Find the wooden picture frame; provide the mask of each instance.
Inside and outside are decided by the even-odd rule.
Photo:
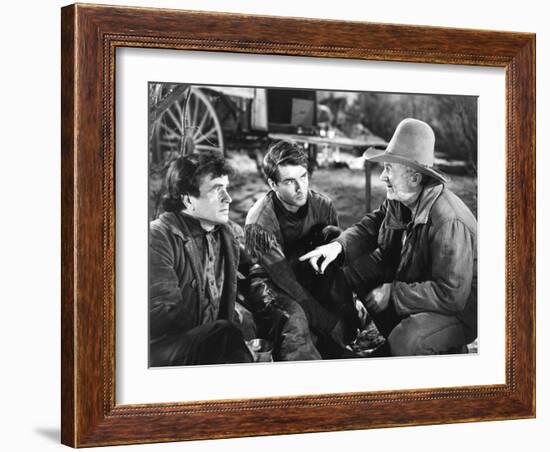
[[[75,447],[203,439],[506,419],[535,417],[535,38],[533,34],[289,18],[75,4],[62,8],[62,395],[62,443]],[[135,47],[226,52],[482,66],[506,68],[506,321],[505,384],[495,385],[252,399],[134,405],[115,404],[115,107],[115,52],[118,47]]]

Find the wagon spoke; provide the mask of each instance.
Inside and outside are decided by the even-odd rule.
[[[201,131],[206,122],[209,117],[209,115],[208,114],[204,114],[199,125],[198,125],[193,137],[195,140],[201,133]],[[208,113],[207,111],[206,113]]]
[[[200,134],[200,137],[194,141],[196,142],[194,143],[200,143],[204,141],[209,139],[209,137],[210,137],[217,132],[217,128],[213,127],[205,134]]]
[[[165,124],[161,122],[158,125],[167,132],[165,135],[165,137],[170,136],[168,137],[179,138],[179,136],[173,129],[169,127]]]
[[[168,108],[167,113],[173,121],[177,127],[181,135],[182,134],[183,136],[184,132],[183,127],[178,119],[171,110],[172,109],[169,109]]]
[[[179,117],[183,117],[183,115],[184,115],[182,106],[179,101],[177,101],[174,103],[174,107],[175,105]]]
[[[214,146],[200,144],[195,146],[195,149],[202,150],[208,150],[219,151],[223,150],[218,146]]]

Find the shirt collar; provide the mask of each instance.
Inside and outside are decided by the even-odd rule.
[[[215,225],[213,229],[207,232],[202,226],[199,220],[183,211],[182,210],[181,214],[185,219],[189,229],[189,233],[193,238],[202,237],[208,234],[212,234],[218,231],[221,225]]]
[[[290,220],[299,220],[303,219],[307,215],[310,196],[310,192],[308,191],[306,204],[300,207],[296,212],[292,212],[287,209],[274,191],[272,189],[272,197],[274,205],[275,210],[278,215],[281,215]]]

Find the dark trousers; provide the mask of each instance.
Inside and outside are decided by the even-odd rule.
[[[302,300],[300,303],[307,317],[311,328],[318,334],[328,336],[338,321],[342,320],[345,326],[346,340],[350,340],[355,336],[359,321],[354,302],[353,294],[339,266],[329,265],[324,274],[317,274],[311,267],[310,262],[300,262],[299,257],[318,246],[328,243],[340,235],[341,230],[334,226],[318,227],[311,230],[307,236],[301,239],[301,243],[293,245],[294,250],[287,250],[286,255],[296,275],[296,279],[313,297],[308,300]]]
[[[341,272],[337,269],[331,269],[323,275],[317,275],[307,267],[297,278],[301,285],[312,295],[313,299],[304,301],[301,304],[314,330],[322,333],[329,334],[339,320],[343,320],[348,334],[350,338],[355,334],[356,329],[359,325],[357,312],[355,308],[352,291],[346,282]]]
[[[243,339],[242,333],[236,325],[226,320],[217,320],[191,329],[182,333],[171,334],[151,344],[149,361],[150,367],[165,366],[195,365],[210,364],[241,363],[254,362],[250,352]]]

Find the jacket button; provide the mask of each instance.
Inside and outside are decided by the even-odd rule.
[[[191,283],[191,286],[194,290],[196,287],[196,281],[194,278]]]

